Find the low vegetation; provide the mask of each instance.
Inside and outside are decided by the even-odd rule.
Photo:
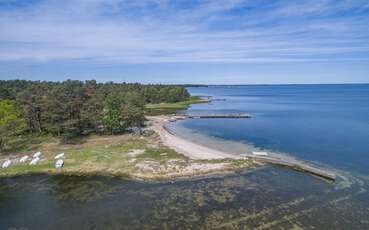
[[[162,145],[159,140],[159,137],[155,134],[143,136],[128,134],[123,135],[105,136],[100,136],[94,135],[83,139],[80,143],[70,144],[62,144],[53,139],[29,145],[32,150],[20,152],[12,155],[13,162],[17,162],[20,158],[26,154],[30,156],[36,151],[41,151],[43,154],[43,160],[37,165],[29,165],[29,162],[25,163],[14,163],[10,168],[0,169],[0,177],[37,173],[85,175],[93,174],[118,176],[149,180],[169,180],[179,178],[184,178],[196,176],[200,176],[227,171],[231,172],[236,170],[249,168],[254,166],[249,160],[191,160],[179,153]],[[65,152],[65,166],[61,169],[55,169],[55,161],[54,157],[61,152]],[[6,158],[2,158],[1,162]]]
[[[163,103],[151,104],[147,104],[145,107],[148,113],[148,114],[152,115],[167,114],[175,113],[178,110],[184,110],[188,108],[191,104],[202,103],[206,103],[210,100],[202,99],[199,97],[195,96],[191,96],[190,98],[184,101],[172,103]]]
[[[182,158],[182,156],[169,149],[162,146],[155,146],[153,138],[142,137],[128,134],[109,136],[98,136],[94,135],[83,139],[79,144],[61,144],[54,139],[33,145],[28,153],[24,151],[11,155],[14,160],[26,154],[30,156],[36,151],[41,151],[43,154],[43,160],[37,165],[30,165],[27,163],[17,163],[11,167],[4,169],[0,169],[0,175],[3,176],[32,173],[33,172],[44,173],[55,173],[59,172],[55,167],[55,161],[54,157],[61,152],[65,152],[65,165],[62,170],[63,173],[84,173],[103,172],[119,175],[123,175],[128,174],[134,164],[132,164],[128,161],[134,158],[141,159],[160,159],[163,153],[170,153],[171,158]]]

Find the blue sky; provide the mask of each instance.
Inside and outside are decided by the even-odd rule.
[[[83,0],[0,0],[0,79],[30,79],[34,80],[95,79],[99,81],[120,81],[154,83],[252,84],[297,83],[338,83],[369,82],[369,2],[365,0],[225,0]]]

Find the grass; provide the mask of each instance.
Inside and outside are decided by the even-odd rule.
[[[42,135],[26,134],[25,134],[20,136],[11,138],[8,142],[7,144],[7,148],[1,152],[0,153],[1,154],[7,154],[15,152],[23,152],[32,151],[36,149],[43,143],[50,142],[58,140],[50,135],[40,134]]]
[[[36,173],[66,173],[71,174],[76,173],[80,174],[99,173],[106,173],[116,175],[128,175],[133,169],[134,165],[129,162],[133,159],[139,161],[148,160],[159,161],[171,159],[184,159],[184,156],[168,148],[161,146],[153,147],[154,138],[146,137],[145,138],[126,134],[118,136],[94,136],[87,138],[84,142],[77,144],[61,144],[53,139],[47,139],[42,143],[37,142],[34,146],[29,146],[33,151],[31,152],[23,151],[11,155],[17,155],[19,158],[25,154],[32,155],[36,148],[44,153],[44,159],[40,164],[36,165],[23,164],[13,165],[5,169],[0,169],[0,177]],[[64,167],[60,170],[55,169],[55,161],[54,156],[64,151],[66,157]],[[129,155],[131,151],[140,150],[142,153],[136,156]],[[5,158],[0,161],[2,163]]]
[[[1,169],[0,174],[1,177],[12,176],[19,175],[36,173],[45,172],[48,170],[53,168],[53,165],[50,164],[50,162],[46,163],[42,163],[37,165],[30,165],[26,164],[22,165],[13,165],[10,167],[6,169]]]
[[[201,163],[208,163],[212,164],[225,163],[230,163],[237,168],[243,168],[250,167],[253,165],[252,161],[251,161],[247,159],[211,159],[209,160],[196,160],[196,162]]]
[[[142,154],[136,157],[139,159],[147,159],[162,160],[163,158],[168,159],[185,159],[185,157],[183,155],[179,154],[175,151],[170,149],[162,148],[157,149],[153,148],[149,148]]]
[[[38,140],[27,146],[30,151],[23,150],[19,152],[14,152],[10,155],[0,156],[0,164],[9,157],[18,159],[26,154],[30,157],[36,151],[41,151],[43,154],[43,159],[38,165],[20,164],[11,165],[9,168],[4,169],[0,168],[0,177],[6,177],[20,175],[40,173],[55,174],[82,175],[108,175],[145,179],[152,180],[170,178],[174,175],[188,177],[194,176],[197,173],[201,175],[200,171],[187,172],[183,169],[194,163],[215,164],[226,163],[236,170],[243,168],[249,168],[252,166],[249,162],[241,160],[234,161],[230,159],[218,160],[191,160],[179,153],[160,144],[158,135],[154,134],[147,136],[138,136],[130,134],[125,135],[105,136],[92,135],[75,144],[64,144],[53,138],[46,138]],[[64,167],[61,169],[55,169],[55,161],[54,157],[61,152],[65,153]],[[209,173],[206,168],[201,172]]]
[[[173,113],[177,110],[182,110],[186,109],[192,104],[200,103],[204,103],[208,102],[208,100],[200,99],[202,98],[195,96],[193,96],[188,99],[188,100],[180,102],[172,103],[166,103],[152,104],[148,104],[146,105],[146,109],[148,113],[153,115],[164,114]]]

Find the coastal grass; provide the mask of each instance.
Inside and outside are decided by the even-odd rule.
[[[229,163],[236,168],[250,168],[255,166],[256,164],[248,159],[236,159],[228,158],[230,159],[224,158],[226,159],[210,159],[200,160],[196,160],[193,162],[202,163],[218,164],[223,163]]]
[[[50,169],[52,169],[52,168],[49,162],[47,163],[44,162],[37,165],[30,165],[26,164],[16,165],[11,165],[11,167],[4,169],[0,169],[0,177],[4,177],[20,175],[31,174],[45,172]]]
[[[153,148],[149,148],[142,154],[138,156],[137,155],[137,159],[148,159],[159,160],[166,159],[164,160],[171,159],[187,159],[184,155],[180,154],[175,151],[171,149],[163,148],[157,148],[159,149]]]
[[[32,151],[36,149],[42,144],[48,142],[56,141],[58,139],[48,134],[26,134],[28,133],[15,137],[10,138],[5,149],[3,149],[1,153],[5,155],[11,153],[15,152],[28,151]]]
[[[159,161],[165,159],[175,159],[173,158],[183,159],[183,156],[168,148],[164,147],[153,147],[151,138],[145,138],[128,134],[116,136],[95,136],[89,137],[81,144],[61,144],[53,140],[46,141],[42,143],[37,143],[38,150],[45,154],[43,159],[38,165],[30,165],[27,163],[11,165],[10,168],[0,169],[0,177],[37,173],[69,173],[88,174],[90,173],[105,172],[116,175],[124,175],[128,174],[132,171],[134,166],[130,161],[134,159],[138,161],[143,160],[148,160]],[[65,163],[62,169],[55,169],[55,161],[54,157],[63,151],[66,157],[64,161]],[[19,158],[25,154],[32,155],[32,151],[28,153],[23,150],[20,152],[11,154]],[[131,154],[138,150],[141,154],[135,155]],[[35,147],[29,147],[33,150]]]
[[[29,165],[29,161],[26,163],[16,163],[5,169],[0,168],[0,177],[5,177],[21,175],[42,173],[53,174],[78,175],[106,175],[117,176],[125,178],[134,178],[146,180],[161,180],[177,178],[185,178],[210,174],[216,171],[235,170],[253,168],[252,162],[232,159],[210,160],[192,160],[174,150],[167,147],[160,142],[160,137],[155,133],[143,136],[128,134],[107,136],[105,135],[92,135],[83,139],[77,143],[70,144],[62,143],[55,139],[51,138],[47,138],[42,142],[37,141],[28,146],[31,151],[24,150],[3,156],[0,155],[0,164],[6,159],[11,159],[15,162],[25,155],[32,156],[35,151],[41,151],[43,154],[43,159],[36,165]],[[65,153],[64,166],[60,169],[55,169],[55,161],[54,157],[62,152]],[[199,163],[201,166],[199,170]]]
[[[188,100],[180,102],[172,103],[166,103],[152,104],[148,104],[145,106],[147,114],[153,115],[166,114],[175,113],[175,111],[180,110],[184,110],[188,108],[191,104],[204,103],[208,103],[209,101],[210,100],[201,99],[200,97],[196,96],[191,96]]]

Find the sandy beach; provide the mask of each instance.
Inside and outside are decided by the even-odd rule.
[[[159,135],[164,145],[169,147],[186,156],[191,159],[199,159],[203,160],[208,159],[225,159],[229,158],[236,159],[238,157],[232,154],[217,150],[195,143],[175,135],[166,130],[164,126],[166,122],[170,122],[170,117],[166,116],[152,116],[147,118],[152,124],[151,128]]]
[[[175,117],[161,116],[157,116],[153,117],[147,117],[151,123],[151,127],[160,137],[164,145],[182,154],[191,159],[196,160],[228,159],[241,159],[246,156],[258,161],[275,165],[278,165],[290,168],[299,171],[303,171],[326,179],[335,180],[336,178],[336,174],[327,170],[321,169],[297,160],[293,158],[282,155],[270,154],[263,156],[258,156],[254,154],[244,154],[243,157],[239,157],[236,155],[222,151],[213,149],[190,141],[178,136],[173,134],[165,128],[165,124],[173,119],[177,119]]]

